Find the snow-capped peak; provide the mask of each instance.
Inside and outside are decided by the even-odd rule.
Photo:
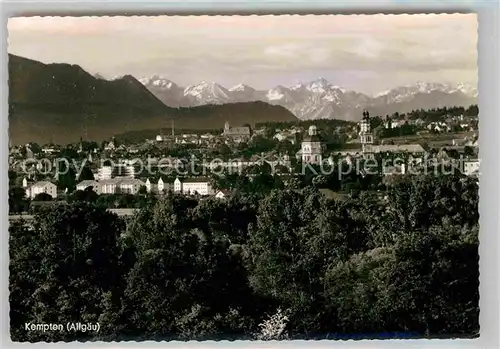
[[[330,85],[328,81],[324,78],[319,78],[309,83],[306,87],[309,91],[317,93],[324,93],[328,89]]]
[[[247,85],[241,83],[239,84],[234,86],[228,89],[228,91],[233,92],[237,91],[240,92],[251,90],[255,90],[253,88]]]
[[[303,83],[299,83],[294,86],[290,88],[292,89],[290,90],[299,90],[303,88],[304,88],[304,84]]]
[[[467,95],[467,96],[476,97],[478,96],[478,93],[477,88],[469,84],[465,83],[458,83],[456,87],[457,89],[458,90]]]
[[[199,103],[225,103],[231,101],[230,92],[222,86],[214,82],[203,81],[198,84],[189,86],[184,90],[184,95],[195,99]]]
[[[340,86],[335,85],[330,87],[333,89],[338,90],[342,92],[342,93],[346,93],[344,92],[348,91]]]
[[[397,97],[397,99],[405,98],[413,95],[419,93],[423,93],[428,94],[435,91],[443,92],[448,93],[461,92],[468,96],[475,97],[477,96],[477,90],[473,87],[467,84],[462,83],[456,84],[437,83],[417,81],[416,83],[402,86],[386,91],[379,93],[374,95],[375,98],[385,96]]]
[[[274,88],[269,90],[266,95],[266,98],[270,101],[283,100],[281,99],[285,98],[288,92],[288,89],[280,85],[279,85]]]
[[[162,88],[170,89],[177,86],[174,82],[165,77],[159,75],[155,75],[151,77],[144,77],[138,80],[144,85],[147,86],[163,87]]]

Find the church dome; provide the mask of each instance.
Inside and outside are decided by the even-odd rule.
[[[315,125],[312,125],[309,127],[308,134],[303,140],[303,142],[321,142],[321,139],[319,135],[318,134],[317,129]]]

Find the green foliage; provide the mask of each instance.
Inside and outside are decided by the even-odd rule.
[[[42,207],[31,227],[15,222],[10,227],[10,286],[11,332],[14,340],[102,340],[137,339],[159,340],[252,339],[256,333],[264,337],[324,339],[339,333],[358,335],[380,332],[411,332],[419,336],[471,337],[478,333],[478,180],[449,176],[402,176],[399,180],[387,183],[384,191],[364,190],[344,199],[328,198],[313,186],[303,188],[299,178],[288,179],[287,186],[274,189],[263,176],[238,185],[255,189],[258,184],[266,188],[259,195],[237,194],[226,200],[192,198],[171,193],[159,199],[144,193],[134,196],[95,196],[91,190],[73,193],[74,204]],[[24,322],[100,321],[101,333],[37,333],[24,331]],[[104,210],[113,202],[143,199],[141,208],[127,223]],[[286,321],[273,321],[273,314],[286,314]],[[315,181],[315,187],[324,186],[325,177]]]
[[[79,183],[80,182],[86,180],[94,180],[95,178],[89,165],[90,164],[86,164],[82,167],[80,175],[78,178]]]
[[[46,193],[40,193],[34,196],[33,201],[52,201],[52,196]]]
[[[124,226],[116,216],[94,206],[82,203],[68,206],[57,206],[43,209],[35,216],[35,224],[31,230],[22,225],[11,226],[9,230],[11,254],[10,272],[11,332],[12,338],[17,341],[52,341],[86,339],[95,338],[93,333],[87,332],[29,331],[24,331],[24,323],[28,322],[37,323],[98,322],[102,323],[100,336],[114,331],[110,323],[102,322],[103,318],[109,316],[108,312],[117,311],[106,305],[109,296],[118,295],[120,278],[118,240]]]
[[[26,197],[26,193],[24,189],[20,187],[13,187],[9,189],[9,195],[8,199],[9,207],[9,213],[19,213],[27,210],[29,206],[29,201]]]

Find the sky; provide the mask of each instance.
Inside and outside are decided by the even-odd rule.
[[[8,19],[8,44],[10,53],[48,63],[55,62],[77,64],[92,74],[98,73],[107,78],[130,74],[137,78],[161,75],[185,87],[203,81],[215,81],[228,88],[242,82],[258,89],[268,89],[278,85],[289,86],[314,80],[321,77],[338,86],[370,94],[419,81],[432,82],[477,84],[477,14],[434,14],[386,15],[367,15],[197,16],[67,17],[22,17]]]

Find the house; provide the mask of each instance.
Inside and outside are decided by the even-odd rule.
[[[115,176],[123,176],[131,178],[135,178],[136,173],[134,165],[124,164],[118,164],[120,165],[108,166],[102,166],[98,169],[97,176],[97,180],[107,180],[112,178]]]
[[[85,190],[90,187],[92,187],[94,191],[96,191],[97,193],[98,182],[94,180],[84,180],[77,184],[76,189],[81,191]]]
[[[177,177],[174,183],[174,192],[178,193],[187,194],[211,195],[215,194],[211,184],[210,179],[202,177],[186,178],[181,179]]]
[[[109,143],[105,145],[104,150],[107,151],[112,151],[116,149],[114,141],[114,138],[113,140],[109,142]]]
[[[130,178],[124,178],[119,180],[118,185],[118,192],[121,193],[125,193],[132,194],[134,195],[138,193],[141,187],[145,186],[145,183],[138,179]]]
[[[133,154],[137,154],[139,152],[139,148],[136,146],[130,146],[127,151],[129,152],[127,153]]]
[[[451,130],[451,128],[447,123],[443,122],[433,122],[428,125],[427,124],[427,129],[431,131],[438,132],[450,132]]]
[[[469,160],[464,161],[463,172],[465,175],[470,176],[479,176],[480,162],[478,159],[471,159]]]
[[[57,186],[53,183],[46,181],[39,181],[25,188],[26,192],[26,196],[31,199],[34,199],[36,195],[40,194],[41,193],[45,193],[49,195],[53,198],[57,198]],[[28,183],[23,180],[23,185]]]
[[[155,184],[155,179],[150,180],[149,178],[147,179],[145,183],[146,189],[148,193],[164,193],[168,191],[172,188],[172,183],[167,183],[164,179],[160,177]]]
[[[415,156],[423,156],[426,150],[419,144],[403,144],[391,145],[387,144],[385,145],[376,145],[372,147],[374,153],[406,153],[411,154]]]
[[[403,122],[404,121],[399,120],[395,120],[389,119],[384,123],[384,128],[389,129],[393,129],[402,126]]]
[[[226,199],[231,196],[232,192],[229,190],[224,189],[217,191],[217,193],[215,194],[215,198],[220,199]]]
[[[302,160],[303,163],[320,164],[322,155],[323,147],[322,141],[319,135],[318,135],[316,126],[313,125],[309,127],[308,134],[302,141],[301,148],[296,155],[298,159]]]
[[[98,169],[97,178],[99,180],[106,180],[111,179],[113,170],[113,167],[111,166],[102,166]]]
[[[47,145],[42,148],[42,152],[47,155],[53,154],[58,152],[59,150],[57,146]]]
[[[296,133],[293,133],[289,131],[279,131],[281,132],[277,132],[273,137],[273,139],[275,139],[281,142],[281,141],[288,140],[291,144],[295,144],[296,142]]]
[[[124,193],[133,194],[133,195],[137,194],[140,188],[146,184],[138,179],[131,178],[125,177],[115,177],[115,178],[96,181],[87,180],[81,182],[77,184],[77,190],[84,190],[92,185],[94,191],[98,194],[115,194]]]

